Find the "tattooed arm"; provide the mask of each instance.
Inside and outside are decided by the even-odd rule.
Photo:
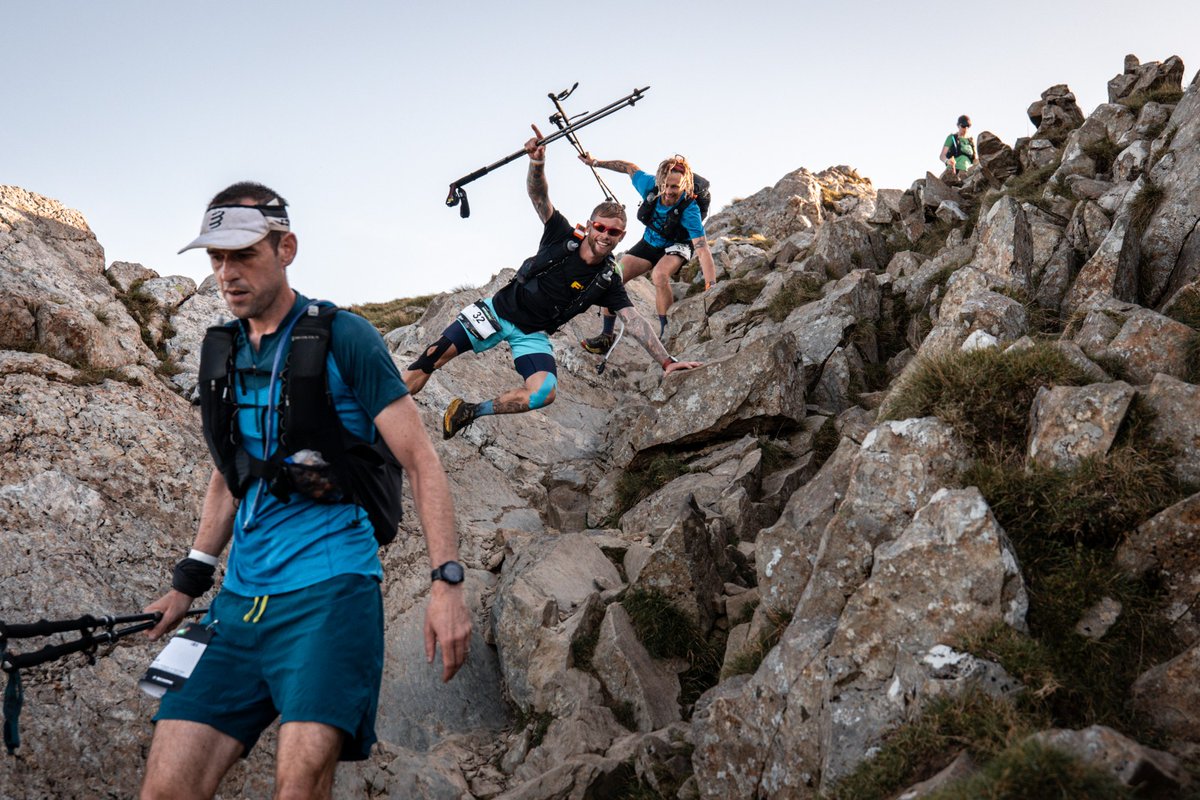
[[[639,170],[638,166],[631,162],[616,160],[603,161],[595,159],[589,155],[582,155],[578,158],[589,166],[606,169],[629,175],[633,174]]]
[[[536,136],[525,143],[524,148],[530,159],[530,163],[527,178],[527,191],[540,220],[544,223],[554,214],[554,208],[548,196],[548,186],[544,171],[545,151],[545,146],[537,144],[542,139],[542,135],[536,126],[531,126]]]
[[[712,253],[707,241],[706,237],[697,237],[692,240],[693,247],[699,262],[701,270],[704,276],[706,290],[716,284],[716,268]]]
[[[647,321],[633,307],[626,307],[616,312],[617,316],[624,322],[626,331],[643,346],[647,352],[667,373],[682,369],[689,369],[701,366],[701,362],[682,362],[674,361]]]

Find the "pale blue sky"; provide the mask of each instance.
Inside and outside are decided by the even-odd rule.
[[[237,179],[260,179],[289,198],[300,248],[291,283],[305,293],[344,303],[385,300],[480,283],[534,251],[541,230],[524,192],[525,161],[514,163],[468,186],[473,215],[466,221],[442,204],[450,181],[519,149],[533,121],[549,130],[547,93],[581,83],[566,105],[572,115],[596,109],[642,85],[652,87],[641,102],[579,132],[584,145],[597,157],[627,159],[649,168],[669,153],[683,152],[713,184],[715,208],[759,190],[799,166],[853,165],[879,187],[903,188],[936,165],[936,152],[960,112],[1008,142],[1031,131],[1024,109],[1053,83],[1069,83],[1086,113],[1106,99],[1106,85],[1130,51],[1146,61],[1181,55],[1189,82],[1200,66],[1200,2],[1181,0],[1132,4],[1115,0],[1014,1],[999,5],[935,2],[645,2],[568,3],[206,2],[3,0],[4,124],[0,127],[1,181],[50,196],[84,213],[111,260],[138,261],[163,274],[206,275],[203,252],[174,253],[197,232],[203,208],[210,195]],[[549,146],[550,199],[573,220],[582,220],[602,195],[568,143]],[[608,173],[615,192],[633,209],[638,199],[624,176]]]

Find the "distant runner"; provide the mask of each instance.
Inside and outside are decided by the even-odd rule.
[[[409,391],[414,395],[422,389],[433,372],[466,351],[483,352],[507,340],[524,386],[477,404],[454,397],[444,414],[442,434],[447,440],[481,416],[526,412],[549,405],[556,397],[557,368],[548,334],[596,304],[620,316],[629,332],[667,373],[700,366],[700,362],[678,362],[668,353],[645,319],[633,308],[617,272],[612,252],[625,235],[626,215],[622,205],[606,201],[595,208],[586,226],[574,227],[550,202],[544,168],[545,148],[537,143],[543,136],[534,125],[535,137],[524,143],[530,162],[526,188],[544,228],[537,254],[523,264],[514,279],[491,298],[471,303],[402,374]]]
[[[707,211],[707,181],[695,175],[684,157],[677,155],[662,161],[654,175],[641,171],[637,165],[626,161],[600,161],[590,156],[579,156],[587,165],[629,174],[633,184],[643,199],[637,217],[645,226],[644,237],[625,253],[621,261],[622,280],[626,283],[652,269],[651,279],[654,285],[660,337],[664,335],[667,323],[667,312],[674,301],[669,279],[696,254],[708,289],[716,282],[716,270],[702,221]],[[604,354],[612,347],[615,318],[610,314],[604,314],[602,333],[580,343],[589,353]]]
[[[970,118],[966,115],[961,115],[957,121],[957,131],[947,136],[940,154],[940,159],[946,166],[951,176],[957,177],[958,172],[968,170],[977,160],[974,139],[967,135],[971,124]]]

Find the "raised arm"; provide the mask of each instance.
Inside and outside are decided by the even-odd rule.
[[[641,344],[647,352],[663,369],[667,373],[683,369],[689,369],[701,366],[701,362],[682,362],[674,360],[646,320],[632,306],[617,310],[616,315],[624,322],[626,332]]]
[[[580,155],[579,159],[589,166],[600,168],[631,175],[639,170],[638,166],[631,162],[618,160],[600,161],[588,155]]]
[[[536,125],[531,125],[536,136],[525,142],[524,149],[529,155],[529,169],[527,177],[527,191],[540,220],[544,223],[554,214],[554,208],[548,197],[548,185],[546,180],[544,167],[545,161],[545,146],[538,144],[543,137]]]
[[[415,403],[409,394],[389,404],[373,420],[389,448],[410,476],[413,495],[426,542],[431,566],[437,567],[451,560],[459,560],[453,507],[447,478],[430,440],[420,421]],[[433,581],[425,622],[425,645],[427,660],[432,662],[436,645],[442,645],[443,681],[448,681],[465,661],[471,632],[471,619],[465,604],[463,584],[451,585],[441,581]]]

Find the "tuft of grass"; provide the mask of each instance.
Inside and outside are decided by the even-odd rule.
[[[923,255],[933,257],[944,248],[950,232],[955,226],[939,218],[927,226],[917,241],[913,243],[910,249]]]
[[[168,323],[163,324],[157,344],[149,326],[158,308],[158,302],[142,289],[144,279],[133,282],[128,292],[117,291],[117,298],[127,309],[130,315],[138,325],[142,341],[154,354],[159,362],[156,372],[167,379],[182,372],[182,368],[166,350],[165,342],[176,335],[175,329]]]
[[[1137,92],[1117,101],[1128,108],[1136,114],[1149,102],[1155,102],[1167,105],[1178,103],[1182,98],[1184,93],[1182,89],[1177,89],[1166,87],[1162,87],[1148,92]]]
[[[1021,452],[1028,437],[1029,408],[1039,388],[1048,385],[1082,385],[1091,382],[1081,369],[1056,350],[1044,343],[1019,352],[1005,353],[995,349],[953,353],[922,360],[893,394],[881,411],[880,420],[913,418],[934,415],[951,425],[966,442],[982,453],[992,448],[1008,452]]]
[[[751,643],[729,662],[722,671],[721,678],[725,679],[736,675],[754,673],[768,653],[779,643],[785,630],[792,620],[792,612],[785,609],[773,609],[767,612],[768,627],[761,633],[756,642]]]
[[[865,761],[852,773],[835,784],[826,795],[827,800],[884,800],[916,782],[927,779],[946,767],[958,753],[964,749],[979,760],[995,757],[1040,727],[1043,720],[1021,713],[1009,702],[973,691],[958,698],[939,698],[930,703],[919,718],[892,733],[873,757]]]
[[[403,298],[377,303],[367,303],[350,306],[348,310],[365,318],[384,334],[417,321],[437,295],[431,294],[409,298]],[[453,292],[472,287],[467,286],[454,289]]]
[[[928,796],[928,800],[1027,800],[1031,798],[1086,798],[1090,800],[1130,800],[1138,796],[1133,789],[1122,784],[1109,771],[1086,763],[1066,752],[1031,740],[1009,748],[988,763],[979,773],[956,782]]]
[[[711,315],[730,305],[738,304],[749,305],[759,296],[765,284],[765,280],[743,278],[729,281],[722,287],[709,306],[707,313]],[[703,290],[703,284],[692,284]]]
[[[530,749],[539,746],[544,740],[549,727],[554,720],[553,715],[548,711],[536,712],[526,711],[518,707],[513,714],[517,728],[522,730],[528,728],[530,732]]]
[[[759,448],[762,452],[762,466],[769,471],[774,471],[793,461],[793,456],[790,450],[776,440],[765,435],[758,437]]]
[[[1001,287],[994,290],[999,293],[1021,303],[1025,310],[1032,331],[1043,334],[1061,333],[1065,323],[1057,309],[1049,309],[1039,304],[1029,291],[1019,288]]]
[[[1135,235],[1140,236],[1145,230],[1165,195],[1165,191],[1159,186],[1151,181],[1147,180],[1132,200],[1130,210],[1130,226]]]
[[[1110,172],[1113,164],[1121,149],[1118,145],[1106,137],[1085,145],[1082,149],[1084,154],[1095,162],[1097,173],[1106,173]]]
[[[819,470],[836,450],[840,443],[841,437],[837,430],[833,417],[827,417],[825,421],[815,433],[813,441],[813,448],[815,468]]]
[[[794,309],[813,301],[820,299],[822,295],[821,290],[823,282],[818,276],[806,273],[801,273],[790,278],[768,304],[766,308],[766,315],[775,322],[782,322]]]
[[[717,684],[721,664],[717,648],[703,636],[688,616],[681,611],[659,590],[635,587],[626,594],[621,602],[629,616],[637,636],[652,657],[661,659],[680,658],[687,660],[690,666],[681,676],[681,703],[686,708],[694,704],[702,693]]]
[[[619,517],[638,503],[674,479],[690,472],[690,468],[680,457],[669,454],[660,454],[655,456],[640,469],[628,470],[619,477],[616,487],[617,505],[615,516]]]
[[[1046,184],[1059,166],[1059,161],[1043,167],[1023,172],[1009,179],[1004,186],[1003,192],[1019,202],[1029,203],[1040,207],[1045,205],[1042,195]]]
[[[593,672],[593,658],[599,638],[599,631],[597,630],[589,634],[579,636],[571,643],[570,650],[572,663],[575,668],[587,672]]]

